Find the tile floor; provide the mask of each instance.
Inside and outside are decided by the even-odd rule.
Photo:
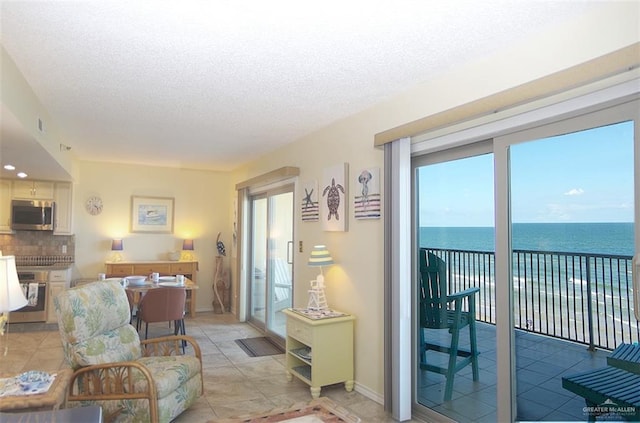
[[[198,402],[174,421],[179,423],[206,422],[210,420],[269,410],[311,400],[308,387],[296,379],[292,382],[287,381],[284,372],[284,355],[251,358],[237,345],[235,339],[262,336],[259,332],[248,324],[239,322],[230,314],[199,313],[196,318],[186,320],[187,333],[197,339],[202,350],[205,392]],[[584,400],[561,388],[560,379],[563,375],[601,366],[605,361],[606,351],[588,352],[584,346],[526,333],[519,333],[517,342],[518,392],[518,420],[586,421],[582,411]],[[480,382],[472,382],[470,366],[464,369],[456,376],[452,401],[442,402],[444,377],[430,372],[422,372],[420,402],[457,421],[495,422],[496,387],[495,326],[480,324],[478,330],[478,342],[480,350]],[[0,357],[0,373],[14,374],[31,369],[53,371],[65,367],[62,349],[56,325],[34,324],[10,324],[8,355]],[[381,405],[356,392],[347,393],[341,384],[324,388],[321,395],[328,397],[362,418],[363,423],[393,422]],[[150,325],[151,337],[170,333],[166,324]]]
[[[250,358],[233,340],[259,336],[259,332],[246,323],[240,323],[230,314],[218,315],[211,313],[199,313],[195,318],[186,320],[187,334],[196,338],[202,350],[205,393],[196,404],[177,418],[174,422],[181,423],[206,422],[213,419],[230,417],[249,413],[265,411],[278,407],[286,407],[311,400],[308,386],[294,378],[293,383],[286,380],[284,369],[284,355]],[[10,326],[8,355],[0,357],[0,372],[17,373],[31,369],[53,371],[65,367],[62,349],[56,325],[32,324],[14,324]],[[363,423],[392,422],[395,421],[385,413],[381,405],[354,391],[348,394],[341,384],[322,389],[322,394],[361,417]],[[150,334],[156,335],[167,334],[169,330],[165,323],[150,325]]]
[[[562,388],[562,376],[573,374],[605,366],[607,351],[598,350],[591,352],[583,345],[516,330],[517,421],[544,421],[567,422],[587,421],[588,416],[582,411],[585,404],[584,399]],[[444,387],[446,380],[444,376],[431,372],[420,372],[419,379],[418,402],[452,419],[462,422],[496,422],[497,388],[496,330],[494,325],[477,323],[477,342],[480,353],[478,361],[479,367],[479,381],[473,382],[471,366],[466,367],[456,374],[451,401],[443,402]],[[433,352],[426,360],[438,360],[441,364],[446,366],[447,355]],[[469,343],[467,330],[461,333],[461,346],[468,349]],[[444,331],[443,339],[449,340],[449,335]]]

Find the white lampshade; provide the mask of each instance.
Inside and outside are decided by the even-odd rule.
[[[17,310],[27,305],[27,300],[20,286],[17,273],[15,261],[15,256],[0,256],[0,313]]]
[[[311,252],[308,262],[308,266],[326,266],[334,264],[334,262],[326,246],[322,245],[316,245]]]

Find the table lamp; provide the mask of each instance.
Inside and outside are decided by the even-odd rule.
[[[329,310],[324,291],[324,279],[322,267],[334,264],[334,262],[326,246],[322,245],[316,245],[311,252],[308,262],[308,265],[314,267],[320,267],[320,273],[315,280],[311,280],[311,287],[309,291],[309,299],[307,308],[310,310],[321,311]]]
[[[122,261],[122,256],[120,252],[121,251],[123,251],[123,240],[121,239],[113,239],[112,242],[111,250],[113,251],[111,261],[114,262],[118,262]]]
[[[187,252],[183,254],[183,260],[188,261],[189,261],[193,260],[193,256],[191,252],[189,251],[194,251],[194,243],[193,239],[184,239],[183,242],[182,250]]]
[[[19,309],[27,305],[28,302],[20,286],[15,263],[15,256],[0,256],[0,337],[4,337],[4,350],[3,355],[6,355],[8,348],[8,341],[5,334],[5,328],[9,320],[9,312]]]

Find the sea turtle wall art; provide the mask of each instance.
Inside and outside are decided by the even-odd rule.
[[[349,217],[347,214],[348,196],[348,163],[338,164],[324,169],[322,182],[319,188],[320,202],[321,206],[320,211],[320,215],[322,222],[324,231],[346,231]]]

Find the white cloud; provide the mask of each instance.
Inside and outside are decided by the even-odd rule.
[[[581,195],[585,192],[584,191],[582,188],[574,188],[564,193],[564,195],[570,196]]]

